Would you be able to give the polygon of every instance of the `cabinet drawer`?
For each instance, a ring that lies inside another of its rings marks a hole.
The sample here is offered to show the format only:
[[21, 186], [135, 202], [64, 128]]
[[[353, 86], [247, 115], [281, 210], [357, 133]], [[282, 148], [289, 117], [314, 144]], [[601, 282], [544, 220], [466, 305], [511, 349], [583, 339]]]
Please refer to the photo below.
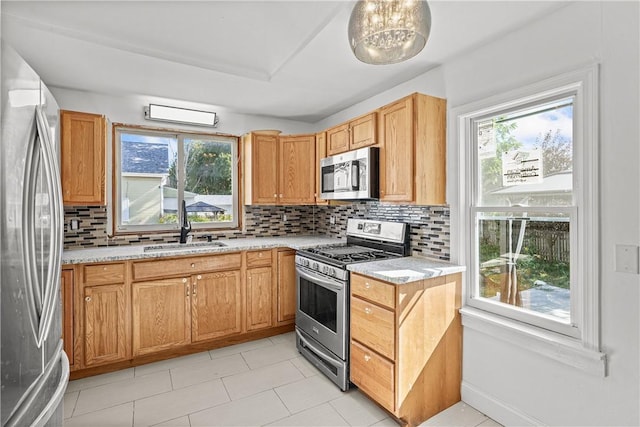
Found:
[[395, 378], [394, 377], [394, 364], [381, 357], [366, 347], [351, 340], [350, 367], [350, 378], [352, 382], [382, 406], [394, 413]]
[[84, 280], [84, 284], [89, 285], [97, 285], [123, 283], [125, 280], [125, 267], [124, 263], [116, 263], [113, 264], [85, 265], [83, 273]]
[[272, 266], [272, 254], [271, 250], [261, 250], [259, 251], [251, 251], [246, 253], [247, 268], [250, 268], [260, 266]]
[[392, 360], [395, 358], [394, 343], [394, 322], [395, 316], [394, 312], [388, 310], [380, 307], [356, 297], [351, 297], [351, 337], [361, 343], [369, 347]]
[[352, 294], [392, 309], [395, 309], [395, 286], [367, 277], [355, 274], [351, 274], [351, 290]]
[[174, 259], [135, 262], [133, 265], [133, 280], [139, 280], [153, 278], [188, 275], [199, 272], [214, 271], [220, 270], [237, 269], [241, 267], [241, 253], [231, 253], [229, 254], [211, 256], [182, 258]]

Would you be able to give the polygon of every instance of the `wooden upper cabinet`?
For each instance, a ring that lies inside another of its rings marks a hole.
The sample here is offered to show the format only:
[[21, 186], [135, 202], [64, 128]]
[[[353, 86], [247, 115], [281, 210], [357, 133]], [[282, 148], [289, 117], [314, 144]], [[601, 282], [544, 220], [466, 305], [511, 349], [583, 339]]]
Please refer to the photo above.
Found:
[[377, 141], [376, 111], [359, 117], [341, 125], [331, 128], [326, 131], [327, 137], [327, 155], [333, 155], [348, 151], [357, 149], [368, 146], [375, 145]]
[[315, 171], [315, 179], [316, 183], [315, 196], [315, 201], [316, 205], [324, 205], [328, 204], [328, 200], [321, 199], [321, 181], [320, 172], [321, 174], [320, 163], [321, 159], [327, 157], [326, 144], [326, 132], [321, 132], [316, 134], [316, 148]]
[[311, 204], [315, 204], [315, 190], [316, 186], [315, 171], [315, 135], [291, 135], [289, 136], [280, 136], [279, 145], [279, 160], [278, 164], [279, 176], [279, 184], [278, 203], [290, 205]]
[[327, 137], [327, 154], [332, 155], [344, 152], [349, 150], [349, 125], [350, 124], [347, 123], [331, 128], [326, 131]]
[[446, 100], [421, 94], [414, 94], [379, 109], [378, 114], [378, 130], [380, 150], [380, 197], [381, 201], [412, 203], [422, 205], [439, 205], [446, 204]]
[[105, 205], [105, 180], [106, 118], [101, 115], [61, 110], [61, 178], [63, 194], [63, 204], [68, 205]]
[[314, 204], [316, 183], [315, 176], [315, 135], [296, 135], [278, 136], [277, 131], [270, 131], [266, 133], [252, 132], [243, 137], [244, 153], [244, 177], [245, 205], [291, 205]]
[[243, 137], [244, 145], [244, 163], [245, 205], [275, 205], [278, 200], [278, 172], [277, 168], [278, 156], [278, 134], [274, 132], [265, 133], [251, 132]]

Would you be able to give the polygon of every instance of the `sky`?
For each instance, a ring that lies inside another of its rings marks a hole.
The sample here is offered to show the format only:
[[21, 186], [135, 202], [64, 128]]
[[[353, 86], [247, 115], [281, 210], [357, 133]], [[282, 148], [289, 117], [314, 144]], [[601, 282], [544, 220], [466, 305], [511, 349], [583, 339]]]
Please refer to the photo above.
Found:
[[510, 133], [519, 141], [522, 142], [525, 148], [534, 148], [537, 139], [542, 139], [544, 133], [551, 129], [554, 133], [559, 128], [560, 134], [569, 140], [572, 140], [573, 132], [572, 106], [566, 106], [561, 108], [530, 116], [517, 119], [517, 128]]

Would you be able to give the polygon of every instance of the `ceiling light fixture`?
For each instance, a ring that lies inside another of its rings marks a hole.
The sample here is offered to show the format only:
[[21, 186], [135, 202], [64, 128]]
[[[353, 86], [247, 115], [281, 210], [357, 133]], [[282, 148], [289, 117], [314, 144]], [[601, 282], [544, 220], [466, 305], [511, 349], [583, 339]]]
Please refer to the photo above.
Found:
[[149, 106], [144, 108], [145, 119], [150, 120], [177, 123], [215, 127], [218, 125], [218, 117], [216, 113], [198, 110], [175, 107], [166, 106], [154, 104], [149, 104]]
[[418, 0], [359, 0], [355, 6], [351, 15], [348, 28], [348, 35], [351, 48], [356, 57], [363, 62], [376, 65], [392, 64], [404, 61], [418, 54], [425, 46], [430, 33], [431, 23], [431, 15], [429, 7], [426, 1]]

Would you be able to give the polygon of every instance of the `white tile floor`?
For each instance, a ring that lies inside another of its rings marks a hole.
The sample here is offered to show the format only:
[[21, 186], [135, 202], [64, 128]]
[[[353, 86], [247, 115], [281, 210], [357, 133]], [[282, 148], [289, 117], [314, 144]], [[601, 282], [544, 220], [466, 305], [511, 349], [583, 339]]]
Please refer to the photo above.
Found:
[[[294, 333], [282, 335], [115, 372], [70, 382], [64, 400], [65, 426], [97, 427], [110, 426], [171, 426], [175, 427], [216, 426], [383, 426], [397, 427], [396, 423], [383, 411], [356, 389], [343, 393], [296, 352]], [[461, 402], [425, 422], [422, 426], [501, 426], [465, 403]]]

